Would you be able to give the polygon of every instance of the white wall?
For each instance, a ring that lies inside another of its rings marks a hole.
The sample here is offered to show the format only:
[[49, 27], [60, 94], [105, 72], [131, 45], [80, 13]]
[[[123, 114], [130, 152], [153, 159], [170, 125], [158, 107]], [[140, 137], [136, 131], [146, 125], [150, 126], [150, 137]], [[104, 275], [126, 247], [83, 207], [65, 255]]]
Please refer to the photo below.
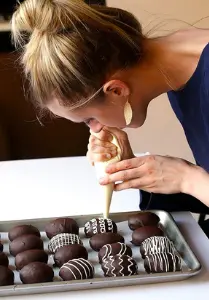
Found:
[[[126, 9], [133, 13], [138, 17], [145, 29], [144, 31], [148, 33], [150, 29], [154, 35], [161, 34], [165, 34], [171, 30], [175, 30], [188, 27], [187, 23], [192, 24], [199, 20], [197, 24], [200, 27], [209, 27], [209, 4], [208, 0], [154, 0], [108, 0], [107, 2], [108, 6], [120, 7], [121, 8]], [[176, 118], [171, 108], [166, 95], [162, 95], [153, 101], [152, 102], [149, 108], [147, 121], [142, 128], [127, 130], [129, 134], [130, 139], [134, 152], [141, 152], [148, 151], [152, 153], [172, 155], [184, 158], [193, 161], [193, 157], [180, 124]], [[160, 24], [160, 28], [153, 30], [153, 29]], [[205, 17], [205, 19], [200, 20]]]

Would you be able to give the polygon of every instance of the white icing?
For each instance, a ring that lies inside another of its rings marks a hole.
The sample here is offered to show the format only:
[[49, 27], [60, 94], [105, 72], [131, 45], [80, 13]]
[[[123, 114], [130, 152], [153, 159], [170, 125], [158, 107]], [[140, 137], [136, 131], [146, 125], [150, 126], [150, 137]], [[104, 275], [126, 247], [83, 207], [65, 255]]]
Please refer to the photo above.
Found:
[[175, 248], [173, 242], [168, 239], [167, 237], [153, 236], [154, 237], [147, 238], [142, 244], [142, 246], [144, 250], [144, 255], [146, 256], [150, 254], [154, 254], [166, 252], [171, 253], [175, 253]]
[[110, 219], [99, 218], [95, 219], [95, 218], [85, 224], [85, 229], [87, 234], [92, 231], [93, 233], [93, 234], [109, 232], [113, 232], [113, 221]]
[[75, 244], [83, 244], [81, 240], [78, 235], [75, 234], [63, 233], [55, 236], [51, 239], [48, 245], [48, 248], [51, 253], [57, 252], [56, 251], [56, 250], [66, 245]]
[[148, 269], [149, 269], [151, 273], [156, 272], [177, 272], [175, 271], [181, 269], [181, 259], [178, 254], [172, 253], [168, 253], [164, 252], [164, 253], [151, 254], [148, 256], [146, 256], [146, 260], [148, 264]]
[[[113, 255], [113, 248], [111, 244], [107, 244], [102, 247], [105, 248], [105, 253], [103, 257], [102, 256], [102, 260], [106, 259], [108, 257]], [[116, 243], [120, 245], [120, 249], [118, 255], [122, 255], [126, 254], [127, 249], [127, 245], [123, 243], [118, 242]]]
[[[102, 263], [103, 269], [105, 275], [111, 275], [112, 277], [121, 276], [128, 276], [136, 274], [137, 268], [137, 266], [134, 260], [130, 256], [126, 255], [117, 255], [115, 256], [110, 256], [106, 259], [104, 259]], [[134, 266], [134, 268], [131, 267]]]
[[[74, 259], [69, 261], [63, 265], [60, 269], [66, 269], [73, 274], [73, 275], [75, 279], [86, 279], [92, 276], [94, 272], [94, 268], [92, 264], [88, 261], [82, 258], [78, 258], [80, 259]], [[73, 270], [74, 269], [76, 269], [78, 272], [79, 276], [74, 273]], [[83, 273], [82, 271], [83, 269]]]

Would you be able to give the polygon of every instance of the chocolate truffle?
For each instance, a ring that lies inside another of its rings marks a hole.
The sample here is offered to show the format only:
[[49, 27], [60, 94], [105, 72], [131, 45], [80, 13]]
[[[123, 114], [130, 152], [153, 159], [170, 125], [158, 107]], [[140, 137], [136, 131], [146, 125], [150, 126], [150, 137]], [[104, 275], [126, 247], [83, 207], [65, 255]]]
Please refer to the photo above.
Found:
[[13, 285], [14, 283], [14, 275], [13, 271], [9, 269], [5, 266], [0, 266], [0, 286], [2, 286]]
[[24, 236], [20, 236], [14, 240], [10, 243], [9, 248], [11, 255], [15, 256], [19, 253], [23, 252], [27, 250], [34, 249], [43, 249], [43, 243], [42, 239], [34, 235], [22, 235]]
[[108, 277], [128, 276], [134, 275], [137, 274], [137, 265], [135, 261], [132, 257], [125, 255], [116, 255], [114, 256], [110, 256], [103, 260], [101, 266], [105, 276]]
[[9, 240], [12, 241], [17, 238], [23, 235], [29, 235], [27, 234], [38, 236], [36, 237], [40, 237], [40, 234], [39, 230], [35, 227], [31, 225], [19, 225], [14, 227], [9, 231], [8, 236]]
[[40, 283], [47, 282], [52, 282], [54, 277], [54, 272], [52, 268], [45, 263], [43, 262], [32, 262], [22, 268], [20, 272], [20, 278], [23, 283], [26, 284]]
[[168, 253], [157, 253], [159, 254], [147, 255], [144, 261], [144, 267], [147, 273], [153, 273], [172, 272], [181, 271], [182, 267], [181, 263], [181, 259], [179, 255]]
[[0, 241], [0, 252], [3, 252], [4, 247], [2, 243]]
[[131, 248], [127, 245], [123, 243], [117, 242], [118, 243], [108, 244], [104, 245], [100, 250], [98, 254], [99, 261], [100, 263], [105, 259], [110, 256], [114, 256], [118, 254], [121, 255], [127, 255], [131, 257], [132, 256], [132, 252]]
[[79, 244], [74, 244], [70, 245], [64, 246], [56, 250], [54, 257], [55, 264], [59, 267], [63, 266], [62, 265], [70, 260], [80, 258], [88, 259], [88, 253], [85, 247]]
[[27, 250], [23, 252], [17, 254], [15, 258], [15, 263], [17, 270], [21, 270], [24, 266], [32, 262], [42, 262], [47, 263], [48, 261], [48, 255], [44, 250], [38, 249], [30, 249], [32, 250]]
[[151, 226], [155, 225], [157, 226], [160, 220], [158, 216], [155, 214], [151, 212], [139, 212], [139, 213], [131, 215], [128, 219], [128, 225], [131, 230], [134, 230], [141, 227], [146, 226]]
[[157, 236], [153, 236], [153, 237], [148, 238], [142, 242], [141, 247], [140, 245], [140, 250], [142, 257], [143, 258], [144, 258], [148, 255], [152, 254], [165, 253], [163, 252], [170, 253], [175, 253], [175, 248], [173, 242], [168, 239], [168, 237]]
[[48, 224], [46, 225], [45, 229], [47, 237], [50, 239], [58, 234], [65, 233], [70, 233], [78, 235], [79, 233], [79, 229], [78, 225], [74, 219], [70, 218], [59, 218], [52, 221]]
[[89, 243], [92, 249], [96, 251], [99, 251], [104, 245], [109, 244], [115, 243], [118, 242], [124, 243], [124, 239], [120, 234], [116, 233], [112, 233], [108, 232], [110, 233], [102, 233], [94, 235], [89, 241]]
[[92, 264], [89, 261], [82, 258], [78, 258], [80, 259], [74, 259], [69, 261], [63, 265], [60, 269], [59, 275], [64, 281], [73, 280], [88, 279], [93, 278], [94, 274], [94, 268]]
[[66, 245], [76, 244], [80, 244], [83, 245], [82, 241], [81, 240], [78, 235], [74, 234], [64, 233], [63, 234], [59, 234], [53, 237], [50, 241], [48, 245], [49, 252], [51, 253], [55, 253], [57, 249], [58, 249]]
[[3, 252], [1, 252], [0, 255], [0, 265], [7, 267], [8, 267], [9, 263], [9, 261], [7, 255]]
[[117, 227], [115, 223], [115, 222], [110, 219], [98, 218], [94, 218], [85, 224], [84, 228], [85, 236], [89, 238], [96, 234], [101, 233], [110, 232], [117, 233]]
[[133, 231], [132, 236], [132, 243], [137, 246], [140, 246], [143, 241], [148, 238], [154, 236], [164, 236], [164, 234], [162, 230], [156, 226], [145, 226], [143, 227], [137, 228], [137, 229]]

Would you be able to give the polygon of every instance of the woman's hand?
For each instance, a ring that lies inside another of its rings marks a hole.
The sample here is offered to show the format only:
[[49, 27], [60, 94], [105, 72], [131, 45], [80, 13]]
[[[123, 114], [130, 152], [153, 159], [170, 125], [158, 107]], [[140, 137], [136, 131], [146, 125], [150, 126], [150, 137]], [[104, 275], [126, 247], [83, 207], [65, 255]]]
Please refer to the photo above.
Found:
[[168, 157], [153, 155], [147, 155], [142, 157], [138, 157], [131, 159], [126, 160], [109, 165], [106, 169], [106, 172], [110, 174], [106, 176], [100, 180], [100, 184], [104, 185], [109, 183], [122, 182], [115, 185], [115, 189], [116, 191], [132, 188], [141, 189], [150, 192], [167, 194], [174, 193], [184, 192], [191, 169], [192, 164], [184, 160], [178, 158]]
[[134, 157], [128, 138], [127, 134], [123, 131], [119, 129], [110, 127], [105, 127], [98, 133], [96, 138], [92, 133], [90, 136], [89, 140], [87, 156], [90, 162], [94, 165], [94, 162], [102, 161], [106, 161], [116, 156], [117, 154], [117, 148], [112, 142], [111, 144], [112, 138], [112, 134], [116, 137], [120, 147], [121, 151], [121, 160], [133, 158]]

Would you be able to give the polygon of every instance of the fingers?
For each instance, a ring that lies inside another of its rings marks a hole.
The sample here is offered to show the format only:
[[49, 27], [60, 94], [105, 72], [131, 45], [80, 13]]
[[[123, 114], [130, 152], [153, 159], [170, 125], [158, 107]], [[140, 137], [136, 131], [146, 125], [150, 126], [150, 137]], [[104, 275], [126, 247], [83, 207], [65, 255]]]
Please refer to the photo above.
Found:
[[95, 133], [91, 132], [91, 136], [102, 141], [111, 142], [113, 137], [112, 138], [112, 134], [108, 131], [106, 130], [102, 130], [98, 133]]
[[115, 173], [120, 171], [125, 170], [136, 168], [142, 166], [145, 162], [145, 158], [143, 157], [137, 157], [135, 158], [121, 161], [117, 163], [111, 164], [106, 168], [106, 172], [110, 174]]

